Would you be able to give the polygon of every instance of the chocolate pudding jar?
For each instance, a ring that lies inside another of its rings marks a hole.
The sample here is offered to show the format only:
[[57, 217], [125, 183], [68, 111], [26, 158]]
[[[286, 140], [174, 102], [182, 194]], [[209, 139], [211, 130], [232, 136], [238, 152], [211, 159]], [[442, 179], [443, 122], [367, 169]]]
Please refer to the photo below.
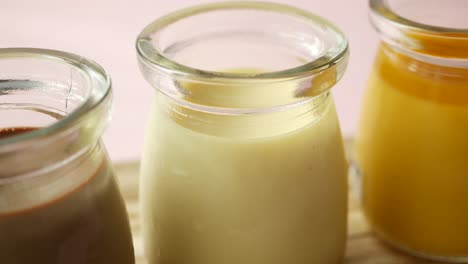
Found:
[[10, 49], [0, 49], [0, 263], [17, 264], [134, 264], [134, 255], [127, 213], [113, 173], [111, 163], [100, 138], [109, 119], [111, 103], [111, 90], [110, 79], [100, 66], [80, 56], [52, 50], [14, 48]]

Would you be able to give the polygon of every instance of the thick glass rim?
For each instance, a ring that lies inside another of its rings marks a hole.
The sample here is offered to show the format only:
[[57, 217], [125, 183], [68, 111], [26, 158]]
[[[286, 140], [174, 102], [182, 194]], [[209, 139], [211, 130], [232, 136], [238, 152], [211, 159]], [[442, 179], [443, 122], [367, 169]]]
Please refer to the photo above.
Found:
[[391, 8], [388, 0], [369, 0], [369, 5], [372, 13], [384, 18], [389, 21], [396, 24], [413, 30], [422, 31], [426, 33], [432, 33], [437, 35], [442, 36], [446, 34], [453, 38], [453, 33], [462, 35], [467, 34], [464, 38], [468, 38], [468, 28], [455, 28], [438, 26], [417, 22], [399, 15]]
[[[101, 66], [93, 61], [72, 53], [57, 50], [34, 48], [24, 48], [0, 48], [0, 60], [7, 59], [13, 59], [30, 58], [48, 61], [58, 63], [67, 64], [78, 69], [82, 72], [89, 78], [91, 85], [90, 91], [86, 100], [74, 110], [56, 121], [49, 126], [41, 127], [35, 130], [17, 135], [0, 139], [0, 149], [23, 142], [38, 139], [59, 133], [79, 123], [83, 116], [91, 112], [103, 102], [111, 94], [111, 80], [109, 76]], [[103, 83], [102, 87], [94, 87], [96, 83]], [[95, 89], [102, 89], [101, 93], [92, 92]]]
[[[287, 5], [269, 2], [265, 2], [227, 1], [229, 2], [212, 3], [199, 5], [179, 10], [159, 18], [147, 25], [137, 37], [136, 46], [138, 56], [145, 64], [161, 68], [168, 72], [182, 75], [189, 78], [202, 79], [206, 78], [212, 81], [219, 80], [223, 81], [227, 79], [239, 81], [258, 81], [295, 78], [312, 75], [325, 70], [330, 67], [339, 63], [345, 63], [343, 59], [347, 56], [349, 49], [348, 41], [342, 31], [329, 21], [321, 17], [302, 9]], [[340, 40], [335, 45], [328, 49], [327, 55], [308, 62], [297, 67], [290, 68], [285, 70], [255, 73], [238, 73], [202, 70], [181, 64], [165, 56], [152, 45], [147, 45], [151, 39], [151, 35], [182, 19], [204, 13], [222, 10], [237, 10], [243, 9], [275, 12], [281, 14], [303, 19], [313, 24], [317, 24], [331, 32]]]

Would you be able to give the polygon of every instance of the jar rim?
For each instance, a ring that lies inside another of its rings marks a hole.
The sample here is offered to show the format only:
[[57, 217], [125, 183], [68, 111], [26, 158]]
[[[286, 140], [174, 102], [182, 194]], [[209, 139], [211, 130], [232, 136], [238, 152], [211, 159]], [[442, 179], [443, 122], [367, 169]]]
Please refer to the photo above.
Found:
[[390, 22], [394, 23], [405, 28], [414, 30], [423, 31], [426, 33], [431, 33], [439, 35], [446, 33], [448, 34], [455, 33], [467, 34], [466, 36], [463, 36], [468, 38], [468, 32], [468, 28], [463, 28], [447, 27], [434, 25], [418, 22], [402, 16], [395, 11], [390, 7], [389, 0], [369, 0], [369, 5], [372, 13], [379, 16], [384, 18]]
[[83, 116], [88, 114], [97, 108], [104, 101], [111, 95], [111, 80], [109, 76], [101, 66], [95, 62], [75, 54], [57, 50], [34, 48], [29, 48], [19, 47], [17, 48], [0, 48], [0, 60], [7, 59], [19, 59], [23, 58], [36, 59], [57, 63], [67, 64], [83, 72], [90, 79], [90, 91], [87, 95], [86, 99], [75, 109], [66, 115], [49, 125], [32, 131], [0, 139], [0, 148], [14, 146], [18, 143], [34, 140], [59, 133], [79, 123]]
[[[347, 39], [340, 29], [326, 19], [302, 9], [287, 5], [269, 2], [243, 1], [230, 1], [224, 2], [204, 4], [193, 6], [176, 11], [155, 20], [144, 28], [142, 32], [138, 35], [136, 42], [136, 47], [139, 58], [147, 65], [155, 66], [168, 72], [182, 75], [187, 78], [218, 80], [222, 81], [229, 80], [234, 80], [239, 82], [262, 81], [296, 78], [306, 76], [325, 71], [332, 66], [337, 64], [346, 63], [346, 58], [349, 51], [349, 47]], [[223, 10], [249, 10], [268, 11], [291, 16], [291, 17], [304, 19], [312, 24], [319, 25], [335, 36], [337, 40], [334, 45], [328, 48], [326, 55], [307, 62], [299, 66], [283, 70], [266, 72], [251, 73], [235, 72], [227, 72], [204, 70], [182, 64], [165, 56], [155, 47], [151, 44], [147, 43], [151, 41], [151, 35], [183, 19], [200, 14]]]
[[[468, 44], [468, 28], [454, 28], [434, 25], [436, 23], [428, 24], [422, 23], [399, 14], [396, 7], [392, 7], [391, 0], [369, 0], [370, 12], [370, 20], [379, 35], [381, 40], [389, 45], [395, 50], [419, 61], [423, 61], [431, 64], [454, 68], [468, 68], [468, 50], [465, 48]], [[422, 9], [418, 9], [430, 13], [432, 8]], [[421, 16], [420, 12], [414, 15]], [[426, 15], [427, 19], [433, 17]], [[424, 4], [422, 0], [418, 3]]]

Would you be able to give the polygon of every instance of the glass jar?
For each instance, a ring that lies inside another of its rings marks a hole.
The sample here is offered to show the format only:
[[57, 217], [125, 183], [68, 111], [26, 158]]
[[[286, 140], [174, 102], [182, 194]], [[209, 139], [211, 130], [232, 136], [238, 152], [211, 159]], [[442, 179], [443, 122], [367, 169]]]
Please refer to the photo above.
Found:
[[468, 146], [468, 28], [466, 1], [429, 1], [425, 0], [397, 1], [371, 0], [371, 20], [382, 40], [368, 85], [357, 142], [357, 158], [363, 178], [363, 206], [369, 222], [380, 237], [397, 247], [419, 256], [446, 261], [468, 261], [468, 195], [468, 157], [466, 153]]
[[0, 262], [15, 264], [98, 264], [107, 263], [134, 264], [133, 248], [127, 213], [114, 176], [111, 164], [100, 138], [109, 117], [111, 102], [110, 80], [102, 68], [93, 62], [79, 56], [58, 51], [21, 48], [0, 49], [0, 238]]
[[247, 2], [229, 2], [204, 5], [185, 9], [160, 18], [145, 28], [137, 40], [137, 44], [140, 66], [145, 78], [156, 90], [147, 129], [141, 170], [142, 178], [143, 229], [146, 255], [150, 264], [188, 263], [197, 264], [280, 264], [341, 263], [346, 241], [347, 197], [346, 164], [341, 136], [334, 105], [329, 89], [341, 78], [347, 64], [348, 48], [346, 39], [338, 29], [325, 20], [302, 10], [280, 4]]

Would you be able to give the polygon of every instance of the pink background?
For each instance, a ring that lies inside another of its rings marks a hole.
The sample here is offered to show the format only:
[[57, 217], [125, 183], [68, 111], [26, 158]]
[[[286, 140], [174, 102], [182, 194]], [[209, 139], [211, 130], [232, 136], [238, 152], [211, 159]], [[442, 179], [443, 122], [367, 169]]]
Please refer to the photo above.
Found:
[[[153, 92], [140, 75], [137, 65], [134, 44], [136, 37], [143, 27], [159, 16], [183, 7], [213, 1], [177, 0], [83, 0], [77, 1], [55, 0], [1, 0], [0, 11], [0, 47], [31, 47], [55, 49], [76, 53], [94, 60], [103, 66], [112, 77], [115, 97], [112, 122], [104, 135], [104, 139], [113, 161], [119, 161], [140, 158], [143, 144], [144, 127], [149, 108], [150, 100]], [[297, 6], [327, 18], [343, 30], [348, 37], [351, 49], [351, 59], [346, 75], [334, 89], [334, 94], [344, 135], [352, 136], [356, 130], [362, 94], [366, 79], [371, 66], [377, 43], [377, 36], [368, 21], [367, 0], [278, 0], [278, 2]]]

